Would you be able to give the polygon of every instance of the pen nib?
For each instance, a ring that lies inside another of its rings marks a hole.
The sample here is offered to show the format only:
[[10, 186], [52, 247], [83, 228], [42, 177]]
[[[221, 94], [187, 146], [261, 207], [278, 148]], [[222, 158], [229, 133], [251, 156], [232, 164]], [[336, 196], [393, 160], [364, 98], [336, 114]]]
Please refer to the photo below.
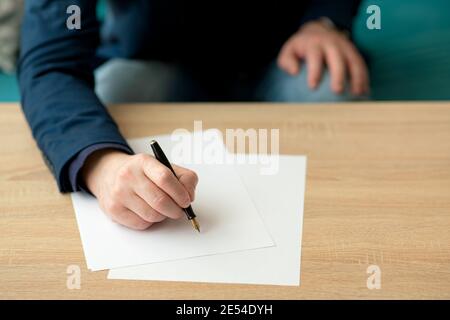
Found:
[[192, 220], [191, 218], [191, 222], [194, 228], [199, 232], [200, 232], [200, 227], [198, 223], [194, 217]]

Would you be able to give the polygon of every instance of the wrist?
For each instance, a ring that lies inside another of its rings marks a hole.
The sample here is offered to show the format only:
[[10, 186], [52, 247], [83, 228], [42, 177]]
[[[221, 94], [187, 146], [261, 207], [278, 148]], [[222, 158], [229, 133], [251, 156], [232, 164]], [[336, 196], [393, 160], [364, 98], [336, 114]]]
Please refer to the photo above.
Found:
[[88, 190], [96, 196], [98, 195], [101, 181], [113, 177], [112, 173], [117, 171], [117, 170], [130, 156], [122, 151], [114, 149], [103, 149], [94, 152], [87, 158], [83, 167], [81, 170], [81, 177]]
[[299, 32], [304, 33], [324, 34], [328, 34], [332, 33], [337, 34], [343, 36], [347, 38], [349, 37], [349, 33], [347, 31], [337, 28], [333, 22], [329, 19], [325, 17], [319, 19], [310, 21], [306, 23], [300, 27]]

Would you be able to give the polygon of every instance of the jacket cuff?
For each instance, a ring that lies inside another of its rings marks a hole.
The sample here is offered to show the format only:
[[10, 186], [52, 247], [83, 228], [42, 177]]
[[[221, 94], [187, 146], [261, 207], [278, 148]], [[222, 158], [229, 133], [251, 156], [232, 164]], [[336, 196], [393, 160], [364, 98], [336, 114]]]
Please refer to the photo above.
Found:
[[70, 182], [71, 188], [73, 192], [82, 190], [90, 193], [84, 182], [80, 176], [80, 172], [83, 167], [85, 162], [90, 155], [97, 151], [105, 149], [114, 149], [122, 151], [128, 154], [133, 154], [133, 151], [127, 146], [121, 144], [115, 143], [97, 143], [85, 148], [72, 160], [68, 166], [68, 175]]
[[[70, 169], [74, 160], [78, 158], [85, 149], [91, 146], [101, 144], [112, 144], [119, 147], [117, 148], [125, 148], [122, 150], [129, 150], [128, 152], [133, 153], [132, 149], [128, 146], [127, 142], [118, 134], [109, 134], [103, 137], [97, 137], [93, 140], [92, 137], [86, 137], [81, 141], [77, 141], [76, 146], [71, 145], [67, 143], [67, 148], [62, 148], [60, 157], [53, 157], [51, 160], [43, 151], [44, 160], [54, 175], [60, 192], [64, 193], [69, 192], [73, 192], [77, 190], [71, 180], [70, 175]], [[89, 155], [85, 155], [84, 161], [78, 161], [77, 164], [82, 162], [80, 169]]]

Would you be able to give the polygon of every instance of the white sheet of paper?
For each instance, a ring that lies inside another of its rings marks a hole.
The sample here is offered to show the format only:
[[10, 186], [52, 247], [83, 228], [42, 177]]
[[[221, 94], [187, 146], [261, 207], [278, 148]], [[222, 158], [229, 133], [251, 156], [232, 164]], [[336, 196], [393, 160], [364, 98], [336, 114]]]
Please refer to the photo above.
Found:
[[[193, 207], [202, 229], [200, 234], [194, 231], [191, 224], [185, 218], [175, 221], [169, 219], [152, 227], [145, 231], [135, 231], [112, 222], [110, 218], [101, 211], [95, 198], [83, 193], [74, 193], [72, 198], [88, 268], [93, 271], [194, 257], [273, 246], [274, 243], [239, 176], [232, 166], [224, 165], [209, 165], [185, 164], [175, 159], [169, 159], [173, 162], [187, 167], [197, 172], [201, 183], [197, 186], [196, 197]], [[149, 144], [150, 138], [129, 140], [131, 148], [137, 152], [151, 153]], [[169, 158], [174, 145], [169, 136], [153, 137], [157, 140]]]
[[148, 280], [181, 281], [257, 284], [300, 286], [300, 269], [301, 247], [306, 170], [306, 156], [279, 156], [279, 172], [275, 175], [261, 175], [257, 165], [235, 165], [253, 200], [264, 219], [276, 243], [274, 247], [258, 249], [225, 254], [193, 258], [180, 261], [158, 263], [110, 270], [108, 274], [109, 279]]

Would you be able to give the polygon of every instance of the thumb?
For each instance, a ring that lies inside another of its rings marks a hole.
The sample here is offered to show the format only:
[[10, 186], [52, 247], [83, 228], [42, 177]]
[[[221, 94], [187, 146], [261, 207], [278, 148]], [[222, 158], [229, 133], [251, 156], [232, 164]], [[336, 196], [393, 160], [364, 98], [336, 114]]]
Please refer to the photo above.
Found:
[[180, 182], [185, 188], [188, 191], [191, 201], [195, 201], [195, 190], [198, 183], [198, 178], [197, 174], [193, 171], [176, 165], [172, 165], [173, 168]]

